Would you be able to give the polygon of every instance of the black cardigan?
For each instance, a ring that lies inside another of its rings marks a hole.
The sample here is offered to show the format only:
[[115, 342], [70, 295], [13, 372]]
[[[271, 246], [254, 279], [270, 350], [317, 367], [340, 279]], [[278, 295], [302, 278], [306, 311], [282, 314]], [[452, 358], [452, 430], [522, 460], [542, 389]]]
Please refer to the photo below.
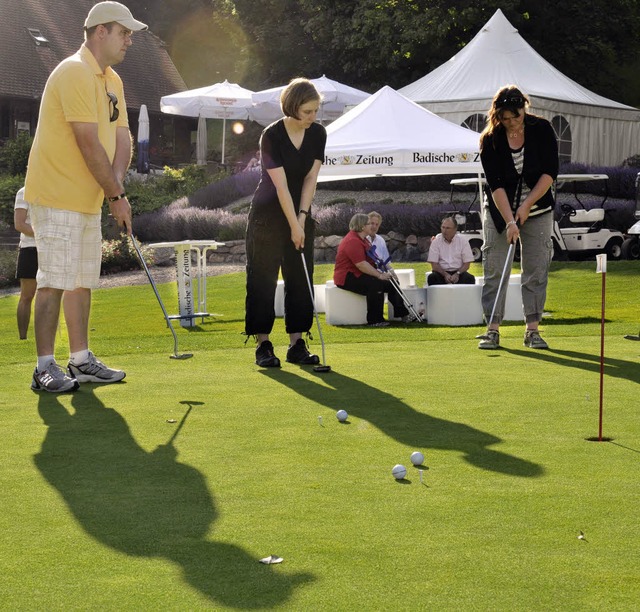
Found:
[[[504, 188], [512, 208], [514, 207], [519, 178], [514, 165], [505, 128], [501, 126], [491, 135], [487, 134], [481, 140], [481, 161], [487, 182], [485, 189], [491, 215], [497, 230], [502, 233], [506, 224], [492, 197], [492, 192], [500, 188]], [[551, 124], [543, 118], [527, 114], [524, 121], [525, 149], [524, 147], [523, 180], [529, 189], [533, 188], [544, 173], [556, 180], [559, 166], [557, 140]], [[551, 210], [554, 205], [553, 190], [549, 189], [537, 203], [538, 208]]]

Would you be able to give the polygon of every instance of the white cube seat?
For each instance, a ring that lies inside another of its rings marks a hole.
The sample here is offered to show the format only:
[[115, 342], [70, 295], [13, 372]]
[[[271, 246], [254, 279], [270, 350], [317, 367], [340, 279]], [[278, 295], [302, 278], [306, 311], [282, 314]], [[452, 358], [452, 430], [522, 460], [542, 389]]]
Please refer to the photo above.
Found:
[[415, 270], [410, 268], [408, 269], [396, 269], [394, 270], [398, 279], [398, 282], [401, 288], [403, 289], [411, 287], [415, 287]]
[[[422, 315], [424, 320], [427, 320], [424, 316], [426, 311], [427, 297], [427, 292], [425, 288], [411, 287], [403, 289], [403, 293], [408, 301], [410, 302], [416, 312]], [[388, 308], [388, 316], [389, 320], [395, 319], [396, 320], [400, 318], [395, 316], [393, 304], [389, 301]]]
[[315, 307], [318, 313], [325, 313], [325, 298], [326, 284], [319, 284], [314, 286]]
[[[284, 317], [284, 280], [278, 280], [276, 290], [274, 303], [275, 317]], [[318, 313], [325, 313], [325, 289], [329, 282], [333, 285], [333, 281], [328, 281], [326, 285], [314, 285], [315, 306]]]
[[427, 320], [428, 324], [457, 326], [470, 325], [480, 325], [483, 321], [483, 315], [481, 303], [482, 285], [447, 285], [435, 285], [426, 287], [427, 301]]
[[365, 296], [341, 289], [335, 286], [327, 286], [325, 289], [325, 303], [326, 323], [333, 325], [363, 325], [367, 323], [367, 305]]
[[[522, 304], [521, 287], [521, 274], [512, 274], [509, 279], [509, 283], [507, 289], [507, 294], [505, 304], [505, 312], [503, 318], [506, 321], [524, 321], [524, 317]], [[484, 285], [484, 277], [476, 277], [476, 284], [481, 286]]]

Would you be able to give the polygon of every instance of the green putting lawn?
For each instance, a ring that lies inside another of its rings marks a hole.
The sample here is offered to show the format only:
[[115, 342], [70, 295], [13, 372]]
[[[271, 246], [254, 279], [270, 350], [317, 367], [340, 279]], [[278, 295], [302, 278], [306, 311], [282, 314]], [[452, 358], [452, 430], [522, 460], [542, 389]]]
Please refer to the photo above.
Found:
[[[599, 413], [601, 280], [593, 262], [553, 263], [543, 334], [552, 349], [538, 352], [522, 347], [522, 324], [503, 325], [500, 351], [478, 351], [474, 337], [483, 327], [438, 327], [415, 324], [379, 329], [323, 326], [327, 362], [334, 371], [324, 374], [284, 362], [286, 343], [283, 321], [277, 320], [272, 338], [283, 368], [263, 371], [254, 365], [254, 342], [243, 337], [244, 273], [209, 278], [207, 307], [216, 314], [194, 329], [177, 328], [180, 352], [194, 352], [192, 360], [170, 360], [174, 343], [150, 285], [98, 290], [93, 294], [92, 348], [103, 361], [128, 371], [124, 383], [109, 386], [85, 385], [73, 395], [36, 394], [29, 388], [35, 357], [32, 328], [29, 341], [18, 341], [15, 323], [16, 296], [0, 298], [0, 348], [2, 356], [0, 510], [0, 610], [188, 610], [211, 609], [381, 610], [632, 610], [640, 606], [640, 420], [639, 416], [640, 343], [622, 339], [640, 329], [640, 279], [638, 262], [609, 262], [605, 340], [603, 435], [612, 441], [597, 443]], [[177, 309], [175, 284], [158, 287], [169, 312]], [[58, 360], [67, 363], [67, 333], [62, 322], [58, 338]], [[416, 449], [426, 455], [422, 475], [408, 458]], [[407, 479], [397, 482], [390, 473], [397, 462], [408, 467]], [[316, 283], [330, 277], [332, 266], [318, 265]], [[257, 561], [273, 554], [283, 558], [281, 565], [263, 565]], [[350, 413], [344, 425], [334, 417], [339, 408]], [[311, 348], [320, 353], [319, 337], [314, 327]], [[415, 264], [416, 278], [421, 284], [426, 266]]]

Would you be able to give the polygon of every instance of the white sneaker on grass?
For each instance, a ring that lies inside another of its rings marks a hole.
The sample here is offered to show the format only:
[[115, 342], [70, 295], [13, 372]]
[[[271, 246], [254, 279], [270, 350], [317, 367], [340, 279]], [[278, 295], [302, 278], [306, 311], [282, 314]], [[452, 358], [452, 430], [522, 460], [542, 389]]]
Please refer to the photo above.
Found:
[[51, 361], [44, 369], [40, 370], [36, 367], [33, 374], [31, 389], [35, 391], [45, 391], [53, 393], [58, 393], [74, 391], [79, 388], [79, 383], [72, 375], [68, 377], [62, 369], [55, 361]]
[[70, 362], [67, 365], [69, 376], [74, 377], [80, 383], [94, 382], [95, 383], [111, 383], [118, 382], [124, 379], [126, 375], [124, 371], [109, 368], [103, 363], [97, 359], [93, 353], [89, 350], [89, 355], [87, 361], [79, 365], [75, 365]]

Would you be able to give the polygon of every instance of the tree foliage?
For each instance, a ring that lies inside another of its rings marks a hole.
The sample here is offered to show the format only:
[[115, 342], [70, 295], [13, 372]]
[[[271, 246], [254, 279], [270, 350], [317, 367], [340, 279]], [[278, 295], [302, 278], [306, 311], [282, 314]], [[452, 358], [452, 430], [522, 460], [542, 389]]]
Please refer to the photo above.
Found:
[[[200, 68], [208, 77], [214, 73], [257, 90], [282, 83], [297, 75], [316, 77], [322, 74], [368, 91], [374, 91], [384, 84], [401, 87], [430, 72], [455, 54], [476, 35], [482, 26], [499, 8], [533, 48], [558, 69], [584, 86], [610, 98], [638, 106], [640, 93], [636, 68], [640, 50], [640, 2], [633, 0], [557, 0], [553, 2], [534, 2], [523, 0], [147, 0], [131, 0], [128, 4], [141, 15], [177, 55], [177, 66], [191, 84]], [[199, 33], [197, 37], [185, 36], [184, 18], [195, 11], [198, 15]], [[178, 41], [182, 39], [195, 50], [187, 60], [180, 54]]]

